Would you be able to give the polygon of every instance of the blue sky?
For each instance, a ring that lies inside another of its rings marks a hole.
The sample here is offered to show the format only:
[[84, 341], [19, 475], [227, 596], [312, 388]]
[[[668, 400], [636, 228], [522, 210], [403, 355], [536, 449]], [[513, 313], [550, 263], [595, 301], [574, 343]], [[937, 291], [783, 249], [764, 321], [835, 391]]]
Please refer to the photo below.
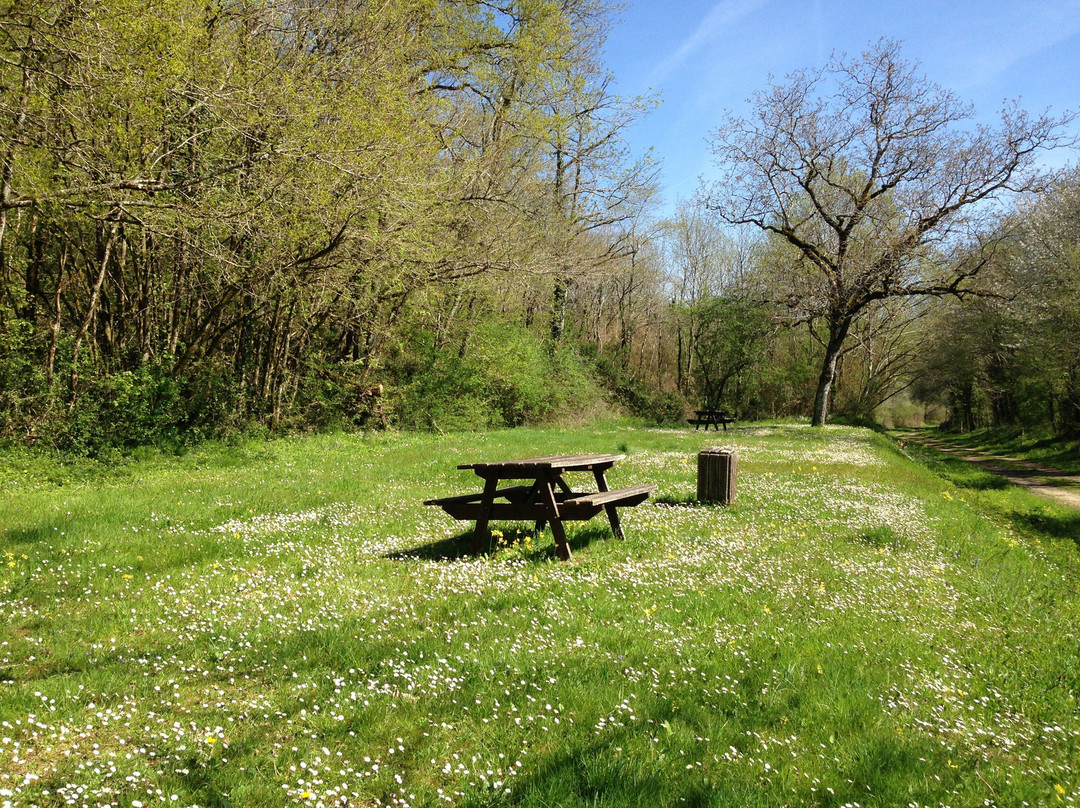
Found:
[[[628, 4], [608, 39], [605, 58], [624, 97], [659, 91], [664, 104], [636, 127], [629, 140], [637, 153], [652, 147], [663, 164], [664, 199], [668, 209], [678, 196], [690, 197], [698, 187], [698, 177], [712, 171], [706, 138], [723, 120], [726, 111], [744, 114], [751, 94], [795, 69], [823, 64], [833, 52], [855, 55], [883, 36], [901, 41], [906, 59], [920, 63], [925, 74], [975, 106], [978, 120], [992, 124], [1006, 99], [1017, 99], [1033, 114], [1049, 108], [1057, 113], [1080, 108], [1080, 0], [706, 0], [637, 0]], [[1077, 151], [1050, 156], [1049, 165], [1077, 163]]]

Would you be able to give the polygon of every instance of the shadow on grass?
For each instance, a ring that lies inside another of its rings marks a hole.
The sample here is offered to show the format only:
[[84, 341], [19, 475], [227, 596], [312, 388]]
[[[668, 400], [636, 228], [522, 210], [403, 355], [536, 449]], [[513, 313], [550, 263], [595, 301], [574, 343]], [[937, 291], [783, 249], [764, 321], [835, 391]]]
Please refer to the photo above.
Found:
[[471, 529], [438, 541], [420, 545], [414, 548], [388, 553], [384, 557], [393, 560], [419, 559], [432, 561], [441, 560], [455, 560], [472, 555], [473, 539], [473, 532]]
[[980, 491], [995, 490], [1002, 490], [1012, 485], [1008, 477], [986, 472], [953, 475], [952, 480], [957, 487]]
[[[486, 539], [483, 554], [489, 556], [512, 549], [528, 562], [539, 562], [557, 559], [556, 548], [549, 527], [539, 535], [535, 535], [531, 527], [511, 525], [493, 530], [500, 538], [490, 534]], [[418, 559], [432, 561], [452, 561], [473, 556], [473, 530], [469, 529], [453, 536], [405, 550], [388, 553], [384, 557], [391, 560]], [[607, 524], [592, 524], [574, 529], [571, 522], [568, 526], [567, 539], [572, 553], [585, 549], [595, 540], [616, 540]]]
[[699, 504], [695, 495], [691, 494], [680, 497], [669, 494], [658, 496], [651, 498], [651, 504], [675, 506], [695, 506]]
[[1080, 547], [1080, 513], [1051, 513], [1042, 507], [1029, 511], [1012, 511], [1007, 517], [1019, 528], [1029, 531], [1035, 531], [1050, 537], [1062, 539], [1070, 539]]
[[4, 546], [11, 547], [21, 544], [35, 544], [47, 541], [55, 541], [61, 530], [66, 531], [71, 527], [66, 523], [55, 522], [28, 527], [12, 528], [0, 532], [0, 541]]
[[187, 767], [183, 771], [182, 778], [191, 790], [192, 794], [198, 796], [198, 804], [212, 808], [232, 808], [238, 804], [230, 798], [228, 784], [220, 782], [225, 779], [217, 771], [219, 767], [212, 759], [209, 766], [201, 765], [198, 759], [193, 756], [187, 762]]
[[[548, 806], [579, 805], [602, 806], [630, 805], [639, 806], [664, 806], [676, 804], [690, 808], [704, 808], [718, 804], [715, 793], [699, 776], [674, 774], [662, 767], [651, 766], [641, 755], [623, 754], [617, 743], [630, 747], [633, 736], [628, 731], [614, 731], [608, 740], [574, 744], [544, 753], [532, 772], [514, 779], [512, 790], [501, 805], [531, 804]], [[461, 805], [476, 808], [492, 804], [487, 796], [467, 800]]]
[[656, 497], [650, 500], [650, 504], [657, 505], [699, 508], [712, 508], [716, 507], [729, 508], [733, 509], [737, 507], [737, 501], [726, 505], [719, 502], [705, 502], [698, 500], [696, 494], [691, 494], [680, 497], [668, 494]]
[[891, 527], [887, 525], [880, 525], [857, 532], [853, 532], [850, 536], [851, 541], [874, 548], [889, 548], [895, 552], [910, 549], [911, 545], [910, 541], [898, 533]]
[[984, 491], [1005, 489], [1011, 485], [1009, 479], [1002, 475], [983, 470], [964, 460], [953, 458], [931, 449], [920, 452], [925, 464], [935, 473], [951, 482], [959, 488]]

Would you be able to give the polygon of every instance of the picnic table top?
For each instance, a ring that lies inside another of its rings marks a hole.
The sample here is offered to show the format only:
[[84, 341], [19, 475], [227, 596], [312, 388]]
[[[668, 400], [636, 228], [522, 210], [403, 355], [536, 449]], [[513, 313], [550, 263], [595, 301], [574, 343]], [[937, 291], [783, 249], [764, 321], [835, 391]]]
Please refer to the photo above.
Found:
[[515, 474], [524, 474], [528, 476], [546, 472], [584, 471], [609, 468], [617, 462], [626, 458], [624, 454], [601, 454], [597, 455], [556, 455], [510, 460], [460, 464], [457, 469], [471, 469], [481, 476], [494, 476], [509, 477]]

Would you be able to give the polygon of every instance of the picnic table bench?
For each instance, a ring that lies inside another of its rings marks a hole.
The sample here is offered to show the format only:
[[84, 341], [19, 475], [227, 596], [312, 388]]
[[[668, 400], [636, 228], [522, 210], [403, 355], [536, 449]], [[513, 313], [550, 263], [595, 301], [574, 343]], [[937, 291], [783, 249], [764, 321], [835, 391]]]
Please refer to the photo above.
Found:
[[725, 410], [717, 410], [708, 409], [704, 410], [695, 410], [696, 417], [687, 419], [687, 423], [694, 424], [696, 430], [703, 424], [705, 427], [706, 432], [711, 424], [717, 432], [722, 425], [725, 432], [728, 423], [735, 423], [735, 417]]
[[[605, 510], [614, 535], [620, 539], [624, 536], [616, 508], [637, 506], [658, 488], [655, 484], [645, 484], [610, 490], [606, 481], [605, 472], [626, 455], [614, 455], [563, 455], [529, 458], [517, 460], [460, 464], [457, 469], [472, 470], [485, 481], [483, 492], [428, 500], [423, 504], [438, 506], [457, 520], [474, 520], [473, 553], [481, 554], [489, 522], [493, 520], [534, 521], [536, 531], [543, 530], [547, 522], [551, 524], [559, 559], [570, 560], [571, 554], [562, 522], [569, 520], [585, 521]], [[598, 490], [594, 492], [574, 492], [563, 477], [568, 472], [592, 472]], [[501, 483], [508, 480], [523, 480], [532, 482], [499, 488]]]

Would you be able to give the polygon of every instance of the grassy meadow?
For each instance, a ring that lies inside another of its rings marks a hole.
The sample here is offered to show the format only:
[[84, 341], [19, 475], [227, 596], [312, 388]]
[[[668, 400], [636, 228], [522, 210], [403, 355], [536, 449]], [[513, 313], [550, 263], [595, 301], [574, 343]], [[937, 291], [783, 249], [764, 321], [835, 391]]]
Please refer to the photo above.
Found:
[[[445, 435], [336, 435], [210, 447], [176, 458], [148, 456], [110, 466], [68, 465], [13, 453], [0, 459], [0, 806], [572, 806], [1023, 806], [1080, 804], [1080, 558], [1076, 515], [1021, 492], [975, 484], [949, 462], [908, 456], [886, 437], [860, 428], [743, 425], [721, 434], [622, 427]], [[457, 463], [577, 451], [628, 454], [608, 475], [612, 487], [655, 481], [660, 489], [647, 504], [622, 511], [626, 540], [615, 540], [603, 519], [568, 524], [575, 563], [557, 562], [550, 531], [534, 539], [525, 525], [495, 524], [498, 549], [479, 559], [460, 555], [470, 527], [420, 503], [429, 497], [477, 491], [480, 480]], [[738, 498], [729, 508], [695, 504], [696, 452], [706, 446], [730, 446], [739, 452]]]

